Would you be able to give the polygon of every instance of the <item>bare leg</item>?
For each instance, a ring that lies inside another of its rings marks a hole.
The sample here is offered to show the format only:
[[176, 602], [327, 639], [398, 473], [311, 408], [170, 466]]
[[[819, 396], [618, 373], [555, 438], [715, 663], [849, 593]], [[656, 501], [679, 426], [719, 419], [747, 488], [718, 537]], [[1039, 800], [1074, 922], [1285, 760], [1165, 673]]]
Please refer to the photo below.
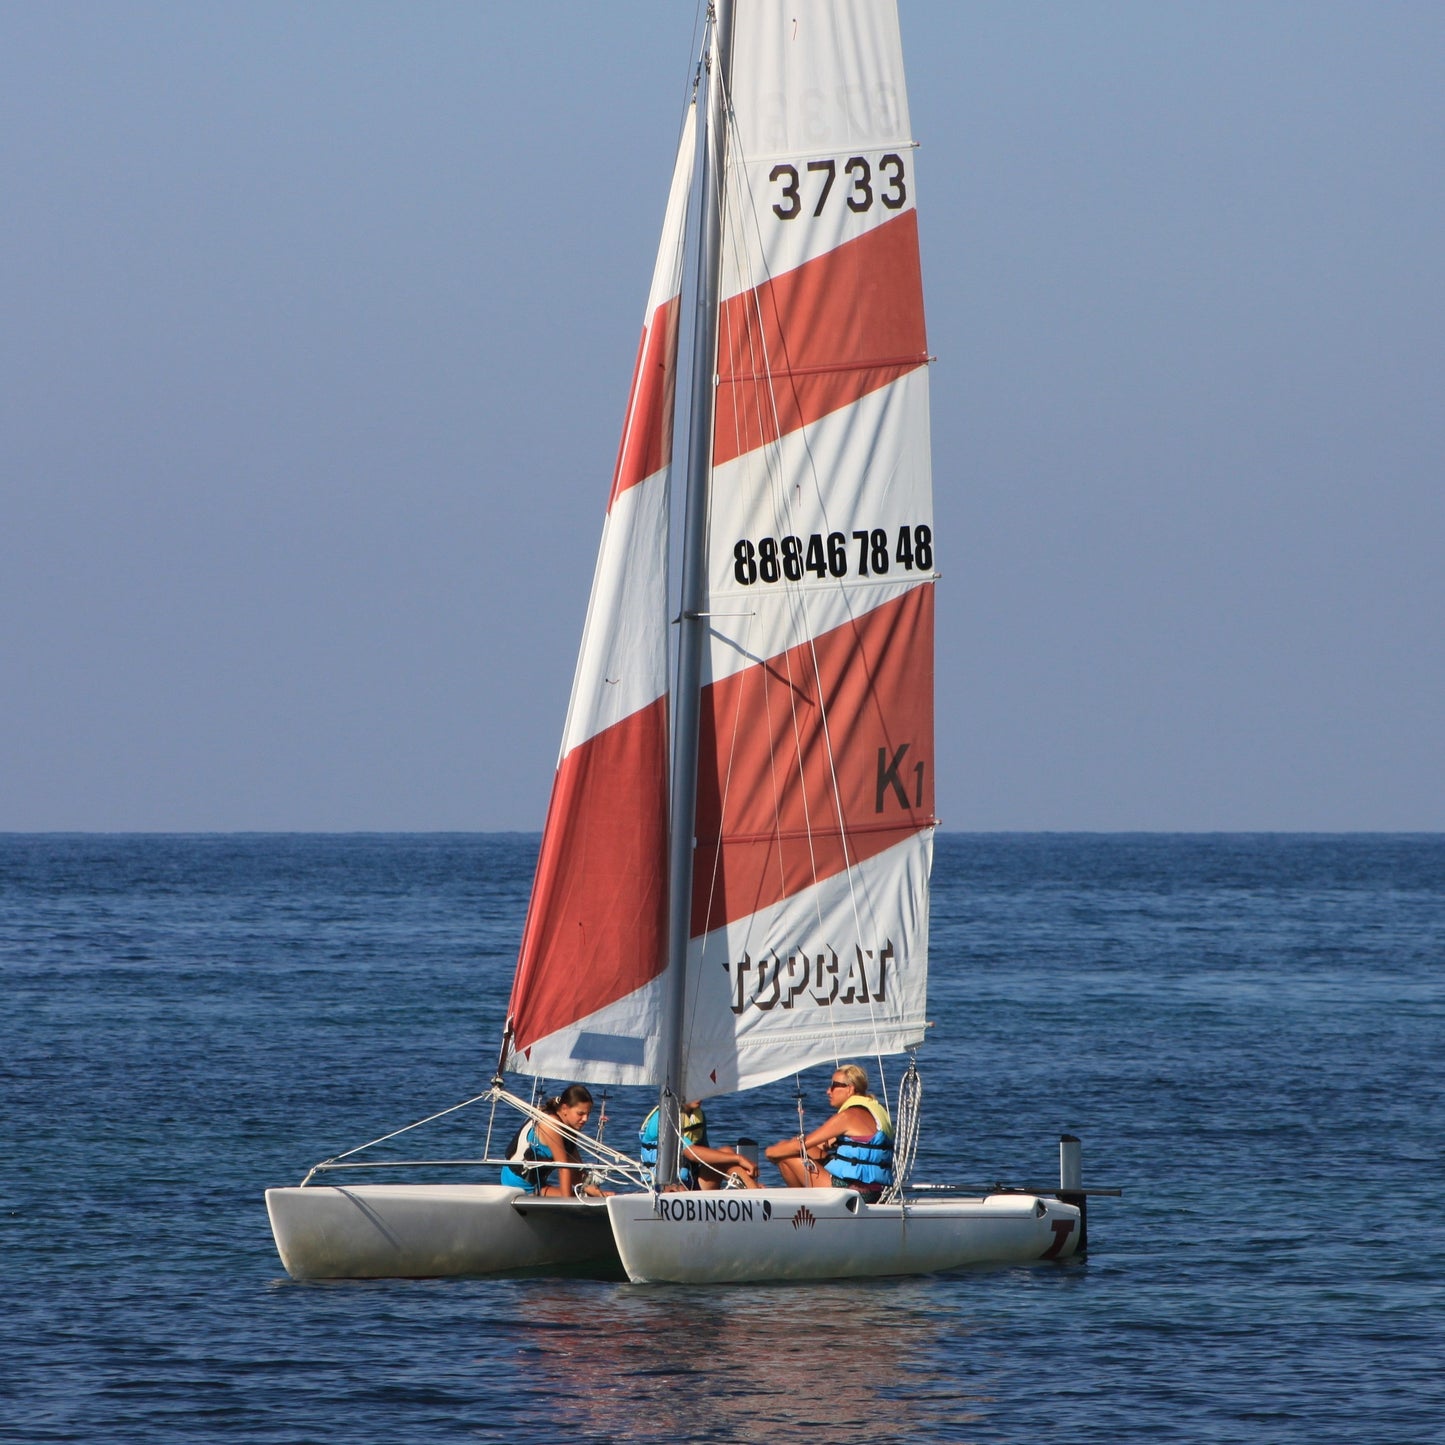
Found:
[[826, 1171], [816, 1161], [794, 1158], [776, 1161], [788, 1187], [801, 1188], [830, 1187], [831, 1181]]
[[793, 1188], [806, 1187], [806, 1180], [804, 1176], [803, 1163], [798, 1157], [777, 1161], [779, 1170], [782, 1175], [784, 1184]]

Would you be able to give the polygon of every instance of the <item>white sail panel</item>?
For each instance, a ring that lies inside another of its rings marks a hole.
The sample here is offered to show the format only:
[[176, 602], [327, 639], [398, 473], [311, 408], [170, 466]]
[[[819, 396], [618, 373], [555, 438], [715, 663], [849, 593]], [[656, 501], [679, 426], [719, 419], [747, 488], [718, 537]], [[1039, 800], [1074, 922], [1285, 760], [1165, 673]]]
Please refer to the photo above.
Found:
[[511, 1066], [522, 1072], [557, 1079], [582, 1080], [596, 1084], [652, 1084], [661, 1076], [663, 1042], [655, 1024], [661, 1009], [662, 981], [660, 977], [651, 980], [630, 993], [556, 1029], [527, 1048], [515, 1051]]
[[[709, 563], [713, 602], [710, 676], [714, 679], [786, 650], [801, 638], [826, 632], [932, 575], [934, 567], [927, 372], [921, 368], [806, 428], [783, 436], [774, 447], [752, 450], [714, 470]], [[839, 586], [839, 547], [848, 581], [859, 585]]]
[[851, 871], [846, 889], [812, 890], [692, 940], [686, 1020], [686, 1097], [697, 1098], [762, 1085], [820, 1059], [836, 1060], [897, 1052], [921, 1043], [926, 1028], [927, 885], [932, 853], [932, 830], [924, 830]]
[[648, 706], [665, 692], [667, 672], [666, 638], [656, 623], [664, 602], [660, 587], [667, 569], [668, 471], [664, 469], [617, 494], [606, 518], [560, 754], [564, 757], [596, 734]]
[[744, 0], [735, 7], [732, 84], [737, 149], [743, 157], [757, 159], [817, 153], [831, 149], [855, 150], [906, 142], [911, 135], [896, 4], [889, 0]]

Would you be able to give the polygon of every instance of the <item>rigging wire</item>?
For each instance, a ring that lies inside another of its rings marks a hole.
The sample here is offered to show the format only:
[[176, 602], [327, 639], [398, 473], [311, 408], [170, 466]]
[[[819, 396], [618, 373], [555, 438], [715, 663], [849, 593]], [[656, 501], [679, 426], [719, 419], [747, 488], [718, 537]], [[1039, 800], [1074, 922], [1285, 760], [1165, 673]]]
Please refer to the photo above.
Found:
[[910, 1051], [909, 1066], [899, 1081], [897, 1113], [894, 1120], [893, 1159], [893, 1180], [880, 1197], [880, 1202], [892, 1203], [901, 1199], [908, 1182], [916, 1156], [921, 1118], [922, 1081], [917, 1069], [915, 1048]]
[[533, 1122], [544, 1121], [594, 1162], [593, 1172], [599, 1177], [620, 1182], [643, 1184], [641, 1168], [630, 1156], [568, 1126], [554, 1115], [548, 1113], [535, 1102], [539, 1080], [533, 1079], [533, 1101], [525, 1100], [496, 1084], [486, 1092], [472, 1097], [313, 1165], [301, 1182], [304, 1188], [318, 1172], [371, 1167], [400, 1167], [405, 1165], [482, 1164], [506, 1163], [501, 1159], [492, 1159], [490, 1152], [491, 1126], [489, 1122], [486, 1155], [482, 1160], [381, 1160], [352, 1163], [345, 1162], [374, 1147], [484, 1100], [492, 1100], [494, 1115], [497, 1104], [507, 1104]]
[[807, 1154], [803, 1088], [801, 1074], [795, 1074], [795, 1098], [798, 1121], [798, 1134], [800, 1150], [800, 1164], [805, 1177], [813, 1171], [812, 1162]]

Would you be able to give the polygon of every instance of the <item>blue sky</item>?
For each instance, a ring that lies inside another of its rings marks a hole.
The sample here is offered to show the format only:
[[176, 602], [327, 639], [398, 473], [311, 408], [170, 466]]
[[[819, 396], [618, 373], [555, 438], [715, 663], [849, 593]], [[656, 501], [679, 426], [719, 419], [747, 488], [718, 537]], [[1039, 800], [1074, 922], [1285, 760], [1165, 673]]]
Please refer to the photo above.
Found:
[[[0, 607], [0, 829], [538, 829], [545, 806], [693, 47], [690, 3], [582, 7], [544, 4], [9, 5], [0, 10]], [[940, 562], [939, 791], [944, 826], [957, 829], [1445, 829], [1445, 567], [1445, 6], [1407, 3], [967, 4], [904, 0], [930, 333]]]

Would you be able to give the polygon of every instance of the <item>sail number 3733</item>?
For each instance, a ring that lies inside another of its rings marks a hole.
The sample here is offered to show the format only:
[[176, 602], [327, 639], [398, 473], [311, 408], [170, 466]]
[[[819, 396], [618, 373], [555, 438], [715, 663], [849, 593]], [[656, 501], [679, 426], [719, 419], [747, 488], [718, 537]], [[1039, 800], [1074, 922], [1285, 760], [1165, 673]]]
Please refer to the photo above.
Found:
[[887, 575], [893, 566], [903, 571], [930, 571], [934, 565], [931, 528], [925, 524], [900, 526], [895, 539], [883, 528], [853, 531], [851, 537], [841, 532], [815, 533], [805, 539], [795, 535], [738, 540], [733, 549], [735, 580], [741, 585], [801, 581], [808, 572], [820, 579]]
[[[904, 161], [898, 154], [890, 153], [879, 158], [876, 172], [867, 158], [854, 155], [841, 164], [844, 180], [841, 194], [851, 212], [860, 213], [872, 210], [876, 202], [889, 210], [900, 210], [907, 201]], [[793, 220], [804, 214], [806, 206], [811, 202], [811, 216], [822, 217], [838, 177], [839, 163], [832, 159], [809, 161], [802, 174], [796, 165], [786, 163], [775, 165], [770, 172], [769, 181], [781, 188], [771, 210], [781, 220]]]

